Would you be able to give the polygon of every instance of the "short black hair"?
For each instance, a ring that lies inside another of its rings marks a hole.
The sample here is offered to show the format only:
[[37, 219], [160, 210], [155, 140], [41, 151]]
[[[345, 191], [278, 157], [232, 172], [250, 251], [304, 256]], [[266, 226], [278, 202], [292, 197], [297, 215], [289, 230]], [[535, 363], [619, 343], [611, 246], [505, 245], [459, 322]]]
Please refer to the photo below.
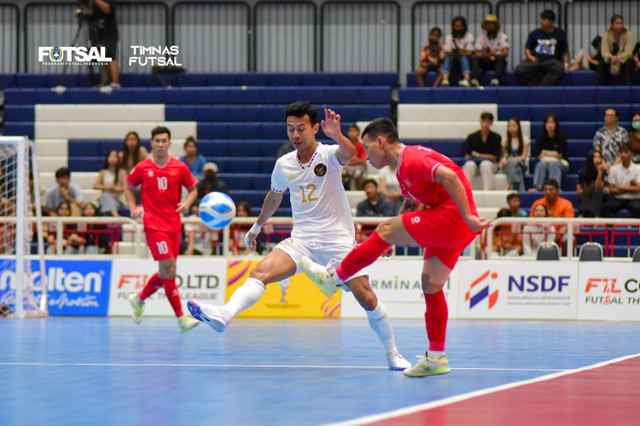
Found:
[[288, 105], [285, 111], [285, 119], [291, 116], [302, 118], [306, 115], [309, 116], [310, 121], [313, 126], [317, 123], [317, 111], [309, 102], [305, 101], [297, 101]]
[[442, 31], [439, 27], [435, 26], [437, 27], [433, 27], [430, 31], [430, 35], [431, 35], [435, 32], [437, 32], [441, 35], [440, 36], [442, 35]]
[[617, 109], [618, 108], [613, 107], [609, 106], [611, 107], [606, 107], [604, 111], [603, 115], [607, 113], [605, 112], [608, 110], [613, 110], [617, 118], [618, 116], [619, 118], [619, 113]]
[[545, 180], [543, 186], [544, 189], [544, 186], [548, 186], [549, 185], [554, 187], [557, 189], [559, 189], [559, 184], [557, 180], [552, 178]]
[[368, 184], [374, 184], [376, 187], [377, 189], [378, 185], [377, 180], [370, 178], [363, 182], [363, 188]]
[[623, 150], [633, 152], [633, 150], [630, 143], [628, 142], [624, 142], [626, 143], [622, 143], [619, 147], [619, 152]]
[[390, 143], [396, 143], [399, 139], [397, 130], [395, 126], [391, 120], [387, 118], [377, 118], [370, 122], [365, 128], [362, 133], [361, 137], [364, 138], [368, 133], [370, 139], [373, 140], [377, 139], [381, 135], [386, 137]]
[[198, 145], [197, 142], [193, 136], [188, 136], [185, 141], [184, 144], [184, 148], [186, 149], [188, 144], [191, 143], [192, 143], [195, 145], [196, 149], [198, 149]]
[[602, 37], [599, 35], [598, 35], [592, 40], [591, 45], [593, 48], [597, 48], [601, 45]]
[[494, 117], [492, 113], [490, 112], [483, 112], [481, 115], [481, 120], [489, 120], [492, 122], [494, 121]]
[[549, 9], [543, 10], [540, 15], [540, 18], [545, 19], [547, 19], [553, 22], [555, 22], [556, 18], [556, 15], [554, 11]]
[[170, 130], [166, 127], [162, 126], [158, 126], [151, 130], [151, 139], [153, 139], [156, 135], [160, 134], [164, 134], [164, 133], [168, 134], [170, 140], [171, 138], [171, 134]]
[[502, 208], [498, 211], [497, 216], [497, 218], [504, 217], [511, 217], [511, 211], [507, 208]]
[[71, 170], [67, 167], [62, 167], [55, 171], [55, 178], [58, 179], [62, 178], [63, 177], [70, 177], [71, 173]]
[[515, 192], [508, 194], [506, 198], [507, 202], [515, 198], [520, 198], [519, 194]]

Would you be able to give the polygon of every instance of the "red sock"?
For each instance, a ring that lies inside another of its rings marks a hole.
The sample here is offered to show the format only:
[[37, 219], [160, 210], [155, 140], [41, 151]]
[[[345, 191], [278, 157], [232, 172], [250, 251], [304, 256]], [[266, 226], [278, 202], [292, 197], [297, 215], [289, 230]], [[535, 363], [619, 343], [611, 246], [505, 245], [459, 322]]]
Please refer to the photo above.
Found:
[[174, 278], [172, 279], [163, 279], [164, 287], [166, 295], [175, 313], [176, 317], [180, 317], [184, 315], [182, 308], [181, 302], [178, 289]]
[[380, 257], [389, 246], [389, 244], [382, 240], [376, 230], [364, 242], [356, 246], [351, 251], [335, 269], [336, 273], [342, 280], [346, 280], [365, 267], [371, 264], [379, 257]]
[[425, 294], [426, 308], [425, 317], [426, 329], [429, 342], [429, 350], [434, 351], [444, 351], [445, 347], [446, 331], [448, 316], [448, 309], [446, 299], [443, 290], [433, 294]]
[[138, 297], [143, 301], [155, 293], [159, 289], [164, 286], [161, 278], [160, 278], [157, 273], [151, 276], [145, 285], [140, 293], [138, 293]]

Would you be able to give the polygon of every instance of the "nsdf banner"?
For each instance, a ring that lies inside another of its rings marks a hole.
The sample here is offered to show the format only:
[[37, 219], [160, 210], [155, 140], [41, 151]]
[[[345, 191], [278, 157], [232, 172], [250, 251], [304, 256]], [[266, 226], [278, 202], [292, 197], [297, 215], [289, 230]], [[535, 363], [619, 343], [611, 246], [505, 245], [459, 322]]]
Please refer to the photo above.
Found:
[[[340, 291], [330, 298], [326, 297], [304, 273], [299, 273], [287, 279], [267, 285], [265, 293], [255, 305], [238, 315], [240, 317], [292, 318], [309, 318], [340, 317]], [[233, 260], [228, 262], [226, 298], [227, 302], [231, 296], [249, 277], [250, 271], [260, 262], [256, 260]]]
[[[91, 260], [68, 260], [46, 260], [45, 264], [47, 281], [49, 315], [72, 316], [106, 316], [108, 311], [109, 293], [109, 285], [111, 277], [111, 261]], [[13, 309], [14, 302], [12, 294], [7, 290], [14, 285], [14, 272], [10, 269], [0, 272], [0, 303], [6, 303]], [[41, 277], [39, 261], [33, 260], [31, 264], [32, 273], [31, 278], [36, 289], [41, 289]], [[6, 299], [11, 294], [11, 300]], [[41, 292], [37, 292], [38, 297]]]
[[640, 321], [640, 265], [636, 263], [624, 263], [618, 262], [614, 263], [602, 262], [581, 262], [579, 270], [578, 319], [585, 320]]
[[[203, 258], [178, 258], [176, 283], [179, 290], [183, 308], [186, 312], [186, 303], [188, 299], [196, 299], [205, 303], [219, 305], [224, 304], [227, 261], [223, 259]], [[151, 276], [158, 271], [158, 263], [151, 259], [125, 259], [113, 261], [113, 274], [111, 282], [111, 292], [109, 308], [109, 315], [119, 316], [130, 315], [131, 311], [128, 295], [133, 292], [139, 292]], [[144, 316], [173, 316], [174, 314], [165, 293], [162, 288], [145, 301]]]
[[549, 261], [527, 262], [501, 260], [503, 261], [481, 261], [461, 262], [460, 267], [459, 299], [458, 314], [459, 318], [522, 319], [577, 319], [578, 263]]

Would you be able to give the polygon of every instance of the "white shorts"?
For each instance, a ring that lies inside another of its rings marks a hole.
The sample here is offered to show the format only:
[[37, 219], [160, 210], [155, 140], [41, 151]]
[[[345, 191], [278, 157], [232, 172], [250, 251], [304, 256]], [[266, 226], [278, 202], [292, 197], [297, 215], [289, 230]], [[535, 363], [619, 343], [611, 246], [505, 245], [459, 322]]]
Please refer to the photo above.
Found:
[[[300, 264], [302, 256], [307, 256], [315, 262], [321, 265], [326, 265], [333, 260], [335, 265], [339, 264], [356, 245], [354, 239], [344, 239], [328, 242], [311, 242], [298, 238], [292, 238], [290, 237], [280, 242], [275, 248], [283, 251], [296, 263], [296, 273], [303, 272]], [[368, 271], [364, 268], [349, 278], [351, 279], [362, 276], [369, 276]]]

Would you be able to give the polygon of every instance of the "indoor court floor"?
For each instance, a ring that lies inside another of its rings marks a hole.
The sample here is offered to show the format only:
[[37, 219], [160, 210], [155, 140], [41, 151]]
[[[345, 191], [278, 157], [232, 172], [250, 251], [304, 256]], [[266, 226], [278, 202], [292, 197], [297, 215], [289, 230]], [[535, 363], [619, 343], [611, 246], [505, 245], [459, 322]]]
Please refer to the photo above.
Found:
[[[425, 378], [407, 378], [400, 372], [388, 371], [382, 348], [366, 320], [310, 320], [235, 319], [223, 335], [203, 325], [181, 335], [174, 318], [146, 318], [137, 326], [128, 318], [87, 318], [53, 317], [43, 320], [0, 320], [0, 376], [3, 382], [0, 397], [0, 423], [9, 425], [314, 425], [335, 423], [352, 424], [503, 424], [507, 425], [548, 424], [638, 424], [638, 396], [640, 392], [640, 341], [637, 323], [552, 321], [449, 321], [447, 352], [453, 370], [450, 374]], [[401, 353], [413, 363], [426, 347], [424, 320], [394, 320], [396, 339]]]

